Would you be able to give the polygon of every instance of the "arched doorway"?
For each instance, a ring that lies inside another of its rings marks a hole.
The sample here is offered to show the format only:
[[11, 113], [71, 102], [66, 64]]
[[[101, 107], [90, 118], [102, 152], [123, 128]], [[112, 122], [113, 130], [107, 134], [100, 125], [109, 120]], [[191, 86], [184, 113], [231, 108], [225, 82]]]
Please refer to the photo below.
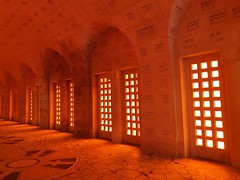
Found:
[[116, 28], [108, 28], [103, 31], [97, 40], [93, 54], [92, 65], [93, 84], [95, 87], [94, 97], [96, 97], [93, 106], [97, 107], [94, 115], [95, 119], [96, 133], [98, 137], [103, 138], [110, 139], [115, 142], [122, 142], [134, 144], [139, 144], [140, 132], [140, 107], [139, 90], [138, 86], [139, 82], [139, 76], [137, 63], [133, 47], [127, 38]]

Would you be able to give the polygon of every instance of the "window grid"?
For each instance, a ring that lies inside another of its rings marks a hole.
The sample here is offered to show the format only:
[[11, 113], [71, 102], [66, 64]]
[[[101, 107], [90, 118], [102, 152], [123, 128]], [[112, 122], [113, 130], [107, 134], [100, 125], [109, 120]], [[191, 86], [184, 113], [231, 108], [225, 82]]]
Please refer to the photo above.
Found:
[[33, 117], [33, 92], [31, 87], [29, 87], [29, 117], [30, 123], [32, 123]]
[[225, 149], [225, 140], [223, 126], [223, 114], [221, 85], [222, 86], [221, 82], [219, 66], [219, 60], [214, 60], [212, 61], [200, 62], [191, 64], [192, 85], [193, 105], [194, 115], [195, 131], [195, 135], [196, 145], [211, 148], [221, 149]]
[[101, 131], [108, 132], [112, 132], [112, 95], [111, 89], [112, 89], [111, 79], [110, 79], [106, 77], [103, 77], [99, 79], [99, 83], [100, 89], [99, 87], [100, 99], [100, 115]]
[[61, 89], [59, 85], [57, 83], [55, 86], [55, 95], [56, 95], [55, 99], [56, 103], [55, 101], [55, 106], [56, 110], [55, 108], [56, 116], [56, 125], [60, 125], [61, 123]]
[[74, 84], [75, 83], [71, 82], [69, 84], [69, 101], [70, 115], [69, 113], [70, 117], [70, 127], [74, 127]]
[[132, 136], [140, 136], [140, 124], [139, 105], [138, 84], [138, 74], [136, 73], [125, 73], [124, 77], [125, 89], [125, 94], [126, 112], [126, 131], [127, 135]]

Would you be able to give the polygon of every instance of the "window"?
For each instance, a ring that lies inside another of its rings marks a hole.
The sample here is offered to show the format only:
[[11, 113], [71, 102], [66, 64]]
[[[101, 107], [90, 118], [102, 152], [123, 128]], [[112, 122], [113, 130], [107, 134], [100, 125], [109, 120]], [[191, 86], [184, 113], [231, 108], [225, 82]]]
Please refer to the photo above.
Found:
[[56, 83], [55, 86], [55, 111], [56, 127], [58, 127], [61, 123], [61, 89], [60, 85]]
[[224, 131], [223, 126], [224, 125], [223, 120], [224, 112], [222, 106], [222, 95], [221, 86], [222, 86], [220, 77], [219, 60], [212, 60], [210, 61], [202, 61], [191, 64], [191, 69], [192, 93], [193, 101], [195, 132], [195, 142], [196, 146], [200, 146], [210, 148], [215, 148], [221, 150], [225, 149]]
[[69, 124], [70, 128], [73, 128], [74, 126], [74, 84], [71, 80], [69, 83], [69, 116], [70, 120]]
[[100, 117], [100, 130], [106, 132], [112, 132], [112, 88], [111, 79], [103, 76], [99, 78], [99, 94], [100, 100], [99, 98], [100, 107], [99, 105]]
[[139, 105], [138, 85], [138, 73], [134, 72], [129, 73], [127, 72], [124, 73], [125, 94], [126, 120], [125, 118], [126, 124], [126, 134], [129, 136], [140, 136], [140, 124]]

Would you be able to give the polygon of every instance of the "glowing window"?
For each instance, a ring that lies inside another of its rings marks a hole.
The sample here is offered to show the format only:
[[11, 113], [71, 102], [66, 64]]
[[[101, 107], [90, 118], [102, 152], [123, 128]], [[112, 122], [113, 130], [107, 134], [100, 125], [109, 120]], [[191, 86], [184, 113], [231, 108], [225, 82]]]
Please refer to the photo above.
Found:
[[206, 136], [208, 137], [212, 137], [213, 136], [212, 131], [213, 130], [206, 130]]
[[33, 116], [33, 92], [31, 87], [28, 87], [28, 93], [29, 103], [28, 101], [29, 105], [29, 123], [32, 124]]
[[199, 92], [197, 91], [193, 93], [194, 98], [199, 98]]
[[205, 88], [209, 88], [209, 82], [208, 81], [204, 81], [202, 84], [202, 87]]
[[209, 91], [203, 91], [203, 96], [204, 98], [208, 98], [209, 96]]
[[196, 144], [198, 146], [203, 146], [203, 140], [198, 138], [197, 137]]
[[201, 120], [196, 120], [195, 123], [196, 126], [201, 126]]
[[218, 67], [218, 60], [214, 61], [212, 61], [211, 64], [212, 67]]
[[221, 121], [216, 121], [216, 127], [219, 128], [223, 128], [223, 122]]
[[225, 147], [224, 142], [220, 141], [218, 141], [217, 146], [218, 149], [225, 149]]
[[217, 138], [223, 139], [224, 138], [224, 134], [223, 131], [217, 131]]
[[194, 88], [199, 88], [199, 83], [197, 82], [195, 83], [193, 83], [193, 88], [196, 89]]
[[222, 99], [221, 94], [222, 93], [220, 88], [224, 87], [221, 83], [221, 73], [218, 60], [208, 61], [203, 62], [199, 62], [191, 64], [191, 68], [192, 86], [193, 110], [194, 114], [195, 134], [196, 146], [204, 146], [207, 148], [212, 148], [225, 149], [224, 142], [223, 119]]
[[219, 71], [217, 70], [213, 71], [212, 72], [212, 77], [219, 77]]
[[202, 64], [201, 62], [201, 69], [207, 69], [208, 67], [207, 62], [203, 62]]
[[211, 111], [209, 110], [205, 110], [204, 112], [204, 116], [207, 117], [211, 117]]
[[205, 126], [208, 127], [212, 127], [212, 121], [210, 120], [206, 120], [205, 122]]
[[193, 79], [198, 79], [198, 73], [193, 73], [192, 76]]
[[55, 83], [55, 111], [56, 115], [55, 113], [56, 123], [56, 128], [58, 128], [58, 127], [61, 123], [61, 88], [59, 84]]
[[69, 109], [70, 115], [69, 113], [70, 118], [69, 116], [70, 120], [70, 124], [69, 122], [70, 127], [74, 127], [74, 83], [70, 81], [69, 84], [69, 107], [70, 111]]
[[[140, 123], [139, 112], [139, 108], [136, 108], [139, 106], [138, 89], [138, 74], [135, 72], [131, 72], [125, 71], [125, 80], [124, 78], [125, 90], [125, 104], [127, 105], [126, 114], [126, 131], [127, 135], [132, 136], [140, 136]], [[128, 90], [126, 90], [126, 89], [130, 89]]]
[[215, 90], [217, 91], [213, 91], [213, 97], [220, 97], [220, 90]]
[[198, 65], [196, 64], [192, 64], [192, 70], [197, 70], [198, 69]]
[[[112, 93], [111, 86], [111, 79], [103, 76], [99, 78], [99, 84], [100, 100], [99, 104], [100, 104], [100, 119], [101, 125], [100, 123], [101, 129], [101, 131], [108, 132], [112, 132], [112, 122], [111, 105], [111, 91]], [[127, 76], [126, 78], [128, 78]]]
[[213, 140], [207, 140], [206, 142], [206, 146], [212, 148], [213, 146]]
[[213, 81], [213, 87], [220, 87], [220, 83], [219, 80], [215, 80], [217, 81]]
[[199, 110], [195, 110], [195, 115], [196, 117], [200, 117], [201, 115], [201, 111]]
[[202, 136], [202, 130], [198, 129], [196, 131], [196, 135], [198, 136]]
[[208, 78], [208, 72], [202, 72], [202, 77], [203, 79]]
[[204, 107], [210, 107], [210, 101], [204, 101]]
[[221, 118], [222, 116], [222, 111], [215, 111], [215, 117]]
[[221, 101], [220, 100], [216, 100], [215, 102], [214, 100], [214, 107], [219, 107], [220, 109], [221, 105]]
[[200, 107], [200, 101], [194, 101], [194, 107]]

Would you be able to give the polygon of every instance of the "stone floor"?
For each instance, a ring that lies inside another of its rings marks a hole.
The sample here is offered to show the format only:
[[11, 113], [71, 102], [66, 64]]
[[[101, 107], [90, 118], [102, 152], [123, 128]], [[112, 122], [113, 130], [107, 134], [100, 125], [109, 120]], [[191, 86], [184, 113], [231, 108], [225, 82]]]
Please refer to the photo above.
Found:
[[167, 157], [159, 156], [152, 154], [145, 154], [137, 147], [124, 144], [114, 144], [108, 141], [99, 139], [77, 139], [73, 138], [72, 134], [68, 133], [59, 132], [55, 130], [42, 130], [35, 126], [0, 120], [0, 179], [5, 180], [38, 180], [36, 179], [53, 180], [74, 179], [93, 180], [98, 179], [109, 180], [154, 179], [164, 180], [193, 179], [203, 179], [210, 180], [214, 179], [218, 180], [222, 179], [226, 180], [231, 179], [240, 179], [240, 170], [232, 168], [223, 164], [194, 159], [172, 159]]

